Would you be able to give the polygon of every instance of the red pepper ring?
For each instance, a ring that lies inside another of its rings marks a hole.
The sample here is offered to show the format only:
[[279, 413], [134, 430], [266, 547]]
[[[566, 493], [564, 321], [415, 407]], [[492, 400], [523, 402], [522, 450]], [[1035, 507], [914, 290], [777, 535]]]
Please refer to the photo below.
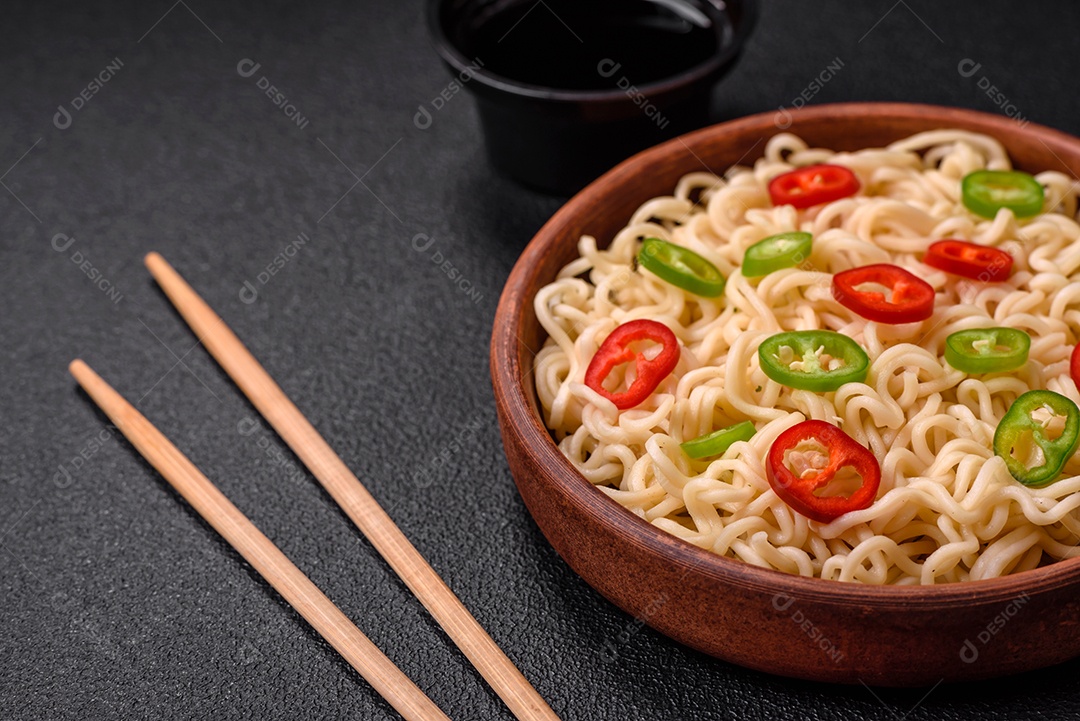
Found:
[[952, 239], [947, 239], [931, 243], [922, 260], [927, 265], [957, 275], [985, 282], [994, 282], [1006, 280], [1012, 271], [1013, 259], [1010, 254], [997, 248], [979, 245], [971, 242]]
[[[681, 352], [676, 336], [666, 325], [646, 318], [627, 322], [617, 327], [603, 342], [590, 362], [585, 375], [585, 385], [611, 401], [622, 411], [642, 403], [674, 369], [679, 360]], [[604, 382], [617, 366], [634, 361], [637, 375], [626, 390], [614, 393], [604, 388]], [[647, 358], [644, 352], [634, 350], [629, 346], [633, 343], [646, 340], [655, 342], [661, 346], [659, 353], [651, 358]]]
[[790, 205], [797, 209], [803, 209], [845, 198], [858, 192], [861, 186], [855, 174], [849, 169], [843, 166], [828, 164], [818, 164], [795, 169], [777, 176], [769, 182], [768, 187], [770, 198], [774, 206]]
[[[834, 275], [832, 281], [832, 294], [839, 303], [866, 319], [889, 324], [899, 324], [921, 321], [931, 317], [934, 308], [935, 292], [931, 285], [903, 268], [889, 264], [874, 264], [843, 271]], [[880, 284], [890, 289], [891, 297], [888, 301], [881, 292], [857, 290], [859, 286], [868, 283]]]
[[1078, 389], [1080, 389], [1080, 344], [1077, 344], [1072, 352], [1070, 360], [1070, 375]]
[[[767, 478], [772, 488], [781, 499], [796, 512], [815, 521], [827, 523], [846, 513], [867, 508], [875, 501], [880, 482], [880, 465], [871, 452], [835, 426], [821, 420], [807, 420], [788, 429], [779, 435], [770, 448], [766, 461]], [[806, 441], [816, 441], [828, 454], [827, 466], [819, 469], [812, 462], [799, 476], [789, 468], [787, 454]], [[817, 496], [814, 492], [827, 486], [843, 467], [852, 467], [862, 479], [861, 485], [847, 497], [841, 495]]]

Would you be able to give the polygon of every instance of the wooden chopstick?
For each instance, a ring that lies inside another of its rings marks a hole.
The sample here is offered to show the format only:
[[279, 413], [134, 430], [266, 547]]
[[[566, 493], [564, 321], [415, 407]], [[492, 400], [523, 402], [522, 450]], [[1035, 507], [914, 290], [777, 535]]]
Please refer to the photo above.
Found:
[[405, 719], [420, 721], [449, 721], [448, 717], [365, 636], [336, 605], [245, 516], [213, 484], [191, 461], [136, 409], [81, 360], [74, 360], [69, 367], [70, 372], [100, 408], [105, 412], [132, 444], [214, 529], [254, 567], [289, 604], [361, 674]]
[[558, 717], [410, 542], [352, 472], [225, 323], [173, 268], [156, 252], [145, 257], [146, 266], [184, 319], [222, 367], [264, 417], [304, 463], [502, 699], [515, 716], [523, 721], [558, 721]]

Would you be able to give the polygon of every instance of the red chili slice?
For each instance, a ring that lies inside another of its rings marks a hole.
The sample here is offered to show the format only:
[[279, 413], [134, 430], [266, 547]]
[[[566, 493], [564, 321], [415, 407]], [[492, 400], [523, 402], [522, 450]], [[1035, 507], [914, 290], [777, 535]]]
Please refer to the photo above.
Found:
[[922, 260], [927, 265], [957, 275], [986, 282], [995, 282], [1005, 280], [1010, 275], [1013, 263], [1012, 255], [1002, 250], [961, 240], [948, 239], [931, 243]]
[[1070, 365], [1070, 373], [1074, 383], [1080, 390], [1080, 343], [1074, 349], [1071, 356]]
[[[827, 523], [846, 513], [867, 508], [874, 502], [880, 483], [880, 466], [872, 453], [835, 426], [820, 420], [807, 420], [790, 428], [779, 435], [769, 450], [766, 461], [766, 470], [769, 483], [778, 496], [797, 513], [816, 521]], [[843, 467], [851, 467], [861, 476], [861, 485], [849, 495], [817, 496], [815, 492], [827, 486]], [[799, 444], [813, 440], [819, 447], [799, 451]], [[805, 468], [799, 473], [794, 472], [789, 464], [794, 463]], [[789, 458], [789, 452], [804, 453], [803, 458]], [[827, 463], [822, 468], [820, 461], [827, 459]]]
[[861, 187], [857, 178], [851, 170], [842, 166], [826, 164], [819, 164], [801, 168], [779, 175], [771, 180], [768, 187], [773, 206], [790, 205], [798, 209], [803, 209], [854, 195]]
[[[838, 302], [866, 319], [891, 324], [897, 324], [921, 321], [932, 316], [935, 296], [933, 288], [926, 282], [904, 269], [890, 264], [875, 264], [843, 271], [834, 275], [832, 282], [832, 294]], [[887, 300], [882, 292], [857, 290], [859, 286], [870, 283], [886, 286], [891, 292], [891, 298]]]
[[[621, 410], [634, 407], [646, 399], [666, 376], [673, 371], [680, 357], [680, 349], [675, 335], [667, 326], [653, 320], [639, 319], [622, 324], [613, 331], [600, 346], [590, 363], [585, 375], [586, 385], [615, 404]], [[604, 382], [617, 366], [634, 361], [636, 368], [635, 378], [626, 390], [616, 393], [611, 392], [604, 388]], [[661, 346], [659, 353], [648, 359], [643, 351], [636, 351], [629, 346], [637, 341], [653, 341]]]

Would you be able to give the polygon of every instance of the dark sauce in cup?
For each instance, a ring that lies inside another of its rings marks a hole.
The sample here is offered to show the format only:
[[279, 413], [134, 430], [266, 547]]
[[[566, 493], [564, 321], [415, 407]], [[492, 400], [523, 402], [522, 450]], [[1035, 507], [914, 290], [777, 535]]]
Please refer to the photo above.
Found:
[[486, 71], [520, 83], [561, 90], [605, 90], [615, 88], [620, 81], [640, 86], [664, 80], [707, 61], [732, 37], [732, 28], [721, 3], [690, 0], [513, 0], [478, 4], [470, 22], [458, 28], [457, 43], [463, 53], [481, 62]]
[[452, 81], [434, 102], [418, 107], [415, 121], [421, 129], [434, 122], [433, 116], [453, 94], [463, 89], [474, 96], [490, 162], [497, 170], [531, 187], [567, 195], [635, 152], [709, 123], [711, 116], [712, 91], [716, 81], [732, 67], [756, 19], [758, 0], [429, 0], [428, 20], [435, 46], [452, 72]]

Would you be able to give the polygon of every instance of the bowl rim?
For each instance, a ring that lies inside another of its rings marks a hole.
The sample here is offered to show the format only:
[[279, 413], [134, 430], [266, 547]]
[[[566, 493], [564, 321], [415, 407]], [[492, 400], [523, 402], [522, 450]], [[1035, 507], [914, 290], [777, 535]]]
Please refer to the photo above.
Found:
[[798, 132], [799, 121], [820, 121], [845, 112], [867, 120], [889, 118], [959, 120], [999, 139], [1008, 134], [1034, 135], [1057, 157], [1054, 146], [1080, 148], [1080, 139], [1034, 122], [1021, 126], [1012, 118], [980, 111], [925, 104], [885, 102], [849, 102], [789, 109], [791, 124], [781, 129], [775, 124], [775, 112], [760, 113], [703, 128], [654, 146], [626, 159], [573, 196], [535, 234], [510, 272], [496, 309], [491, 340], [491, 376], [497, 403], [535, 461], [560, 483], [572, 502], [588, 507], [595, 518], [621, 540], [716, 581], [755, 590], [847, 606], [912, 607], [920, 611], [962, 603], [993, 603], [1080, 583], [1080, 557], [1058, 561], [1042, 567], [992, 579], [932, 585], [879, 586], [800, 576], [757, 566], [705, 550], [656, 527], [626, 509], [594, 487], [559, 450], [540, 416], [533, 412], [528, 394], [535, 398], [531, 371], [524, 372], [518, 360], [525, 346], [519, 329], [523, 303], [531, 313], [532, 295], [524, 293], [534, 282], [539, 259], [562, 227], [582, 209], [603, 201], [607, 186], [640, 174], [642, 169], [676, 151], [682, 153], [703, 141], [716, 140], [728, 133], [760, 126], [764, 134], [770, 126], [776, 132]]
[[[627, 91], [616, 87], [609, 90], [576, 90], [556, 88], [521, 82], [476, 66], [474, 61], [461, 52], [445, 32], [441, 17], [442, 9], [449, 0], [428, 0], [426, 14], [429, 35], [437, 52], [455, 72], [464, 75], [497, 93], [507, 96], [560, 103], [624, 103], [633, 102], [627, 95]], [[662, 96], [708, 79], [732, 62], [742, 49], [749, 34], [757, 23], [759, 0], [738, 0], [741, 14], [738, 24], [732, 22], [733, 30], [729, 43], [704, 61], [663, 79], [635, 85], [636, 89], [646, 96]], [[724, 0], [701, 0], [730, 17], [730, 12]]]

